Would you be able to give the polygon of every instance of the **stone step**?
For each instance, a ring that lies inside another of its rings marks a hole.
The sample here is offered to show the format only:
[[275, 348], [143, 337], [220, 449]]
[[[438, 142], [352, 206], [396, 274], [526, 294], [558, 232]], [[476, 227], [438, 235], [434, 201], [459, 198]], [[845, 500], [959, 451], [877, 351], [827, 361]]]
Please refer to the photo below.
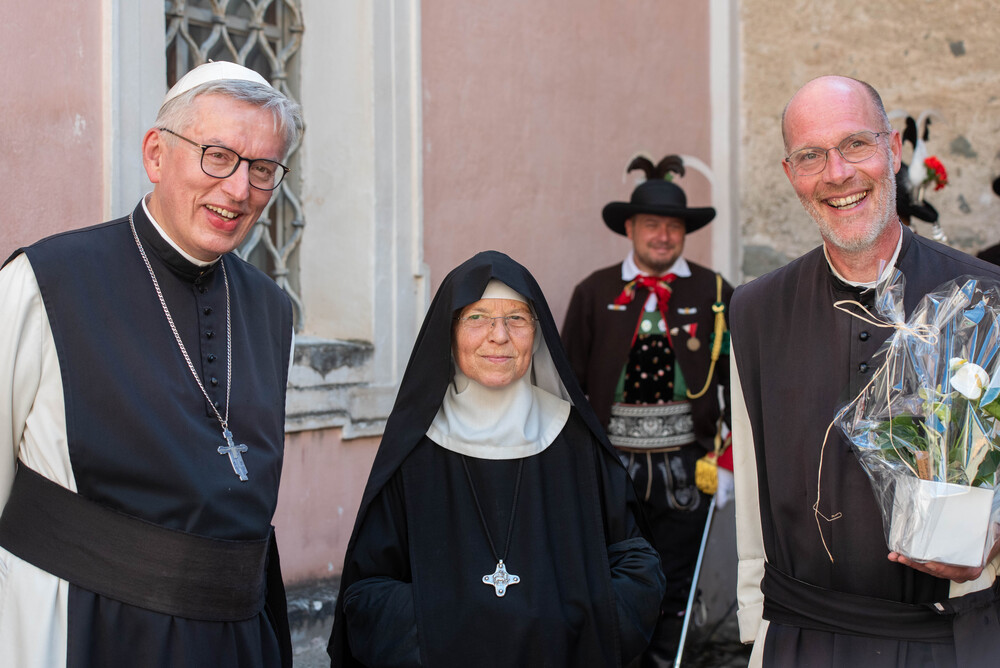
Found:
[[326, 649], [332, 627], [340, 577], [289, 586], [286, 590], [288, 605], [288, 611], [294, 655], [294, 668], [329, 668], [330, 662]]

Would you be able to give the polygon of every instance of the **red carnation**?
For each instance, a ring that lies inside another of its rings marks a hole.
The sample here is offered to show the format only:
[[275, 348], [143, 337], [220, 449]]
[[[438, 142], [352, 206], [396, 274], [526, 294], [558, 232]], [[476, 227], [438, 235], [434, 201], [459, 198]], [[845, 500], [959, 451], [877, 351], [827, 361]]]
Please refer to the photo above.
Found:
[[947, 185], [948, 179], [946, 170], [943, 164], [934, 156], [930, 156], [924, 160], [924, 164], [927, 169], [927, 176], [924, 182], [934, 182], [935, 186], [934, 190], [939, 190], [943, 188]]

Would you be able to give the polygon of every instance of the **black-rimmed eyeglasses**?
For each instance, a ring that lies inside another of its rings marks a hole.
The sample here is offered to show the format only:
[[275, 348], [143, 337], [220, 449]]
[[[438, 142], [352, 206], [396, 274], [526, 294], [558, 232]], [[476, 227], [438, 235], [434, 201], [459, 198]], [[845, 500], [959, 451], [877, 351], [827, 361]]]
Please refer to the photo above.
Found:
[[249, 181], [251, 186], [264, 191], [271, 191], [278, 187], [283, 179], [290, 169], [278, 162], [266, 159], [252, 159], [244, 158], [231, 149], [218, 145], [206, 145], [198, 143], [167, 128], [159, 128], [160, 131], [169, 133], [201, 149], [201, 168], [206, 175], [221, 179], [227, 178], [236, 172], [241, 162], [247, 162], [249, 167]]
[[798, 176], [805, 176], [817, 174], [823, 171], [827, 163], [828, 153], [833, 150], [838, 151], [843, 159], [850, 163], [859, 163], [873, 156], [877, 152], [879, 136], [891, 134], [887, 131], [880, 132], [862, 131], [848, 136], [836, 146], [826, 149], [815, 147], [804, 148], [794, 152], [785, 158], [794, 172]]

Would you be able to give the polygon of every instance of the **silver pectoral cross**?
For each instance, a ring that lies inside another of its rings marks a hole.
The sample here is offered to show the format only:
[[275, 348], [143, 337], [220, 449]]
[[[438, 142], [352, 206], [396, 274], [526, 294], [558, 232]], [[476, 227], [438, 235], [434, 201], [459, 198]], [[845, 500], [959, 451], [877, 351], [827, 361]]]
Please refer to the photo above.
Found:
[[235, 445], [232, 434], [228, 429], [224, 429], [223, 435], [228, 445], [218, 447], [218, 453], [224, 455], [228, 455], [234, 471], [239, 477], [241, 481], [248, 481], [247, 469], [242, 457], [242, 452], [246, 452], [249, 448], [244, 444]]
[[497, 597], [502, 597], [505, 595], [507, 586], [517, 584], [520, 582], [519, 576], [507, 572], [506, 567], [501, 559], [497, 565], [495, 572], [490, 575], [483, 575], [482, 582], [493, 586]]

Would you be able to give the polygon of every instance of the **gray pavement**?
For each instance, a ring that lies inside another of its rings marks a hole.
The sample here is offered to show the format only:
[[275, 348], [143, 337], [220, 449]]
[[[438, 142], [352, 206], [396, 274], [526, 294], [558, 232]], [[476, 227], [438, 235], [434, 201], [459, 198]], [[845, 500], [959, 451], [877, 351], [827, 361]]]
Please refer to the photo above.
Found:
[[339, 578], [333, 578], [328, 580], [292, 587], [287, 590], [289, 618], [291, 628], [294, 657], [293, 668], [329, 668], [330, 660], [326, 652], [326, 648], [330, 635], [337, 592], [339, 588]]
[[685, 649], [682, 665], [686, 668], [745, 668], [748, 664], [751, 647], [742, 645], [739, 640], [735, 610], [718, 622], [718, 626], [699, 629], [689, 640]]

